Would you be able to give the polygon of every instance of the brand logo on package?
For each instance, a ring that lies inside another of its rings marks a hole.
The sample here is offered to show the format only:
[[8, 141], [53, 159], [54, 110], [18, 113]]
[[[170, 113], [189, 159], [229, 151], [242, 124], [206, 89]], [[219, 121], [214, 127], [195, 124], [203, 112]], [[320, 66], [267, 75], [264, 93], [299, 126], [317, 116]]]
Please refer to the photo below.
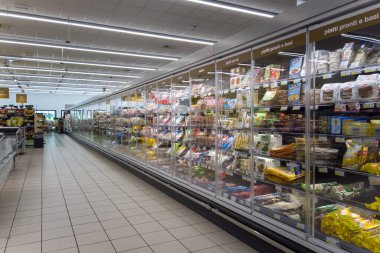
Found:
[[380, 23], [380, 8], [364, 13], [342, 20], [333, 23], [316, 29], [310, 32], [310, 41], [317, 41], [329, 38], [360, 29]]
[[253, 59], [258, 59], [267, 56], [271, 55], [276, 54], [281, 51], [285, 51], [291, 49], [303, 46], [306, 44], [306, 35], [307, 34], [304, 33], [297, 35], [268, 45], [263, 47], [258, 48], [253, 50], [252, 55], [253, 55]]
[[27, 103], [27, 94], [16, 94], [16, 103], [20, 103], [24, 104], [22, 103]]
[[9, 88], [0, 88], [0, 99], [8, 99], [9, 97]]

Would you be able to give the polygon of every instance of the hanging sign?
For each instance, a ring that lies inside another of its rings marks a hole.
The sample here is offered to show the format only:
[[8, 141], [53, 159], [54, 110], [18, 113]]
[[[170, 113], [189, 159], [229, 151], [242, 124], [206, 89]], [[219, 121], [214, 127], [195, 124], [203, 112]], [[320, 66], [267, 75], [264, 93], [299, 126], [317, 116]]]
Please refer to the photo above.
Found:
[[250, 66], [251, 60], [251, 52], [249, 51], [247, 52], [241, 53], [237, 55], [221, 60], [217, 62], [217, 69], [220, 70], [226, 68], [234, 67], [238, 65], [240, 63], [248, 63]]
[[376, 8], [376, 9], [360, 14], [338, 21], [321, 27], [315, 29], [310, 32], [310, 41], [317, 41], [337, 36], [341, 35], [341, 34], [350, 32], [367, 27], [375, 25], [380, 23], [380, 8]]
[[20, 104], [27, 103], [27, 94], [16, 94], [16, 103], [22, 103]]
[[9, 88], [0, 87], [0, 99], [8, 99], [9, 97]]

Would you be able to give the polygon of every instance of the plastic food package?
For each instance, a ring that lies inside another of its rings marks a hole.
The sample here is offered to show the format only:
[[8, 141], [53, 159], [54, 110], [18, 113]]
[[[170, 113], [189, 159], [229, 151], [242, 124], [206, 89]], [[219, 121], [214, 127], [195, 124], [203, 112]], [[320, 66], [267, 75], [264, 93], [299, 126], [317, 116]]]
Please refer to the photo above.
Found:
[[260, 100], [260, 104], [266, 106], [275, 105], [278, 98], [278, 92], [275, 88], [274, 90], [267, 90], [264, 95], [261, 101]]
[[318, 74], [322, 74], [328, 72], [329, 70], [329, 51], [327, 50], [316, 50], [315, 53], [314, 57], [316, 60], [316, 70]]
[[357, 68], [363, 66], [365, 64], [367, 57], [368, 48], [364, 47], [363, 47], [359, 49], [358, 50], [353, 61], [350, 66], [350, 68]]
[[302, 68], [302, 64], [303, 60], [304, 57], [295, 57], [290, 60], [289, 77], [290, 78], [296, 78], [300, 77]]
[[341, 60], [342, 51], [340, 50], [336, 50], [338, 51], [330, 52], [329, 53], [329, 71], [331, 72], [338, 71], [340, 66]]
[[301, 83], [290, 83], [288, 86], [288, 103], [291, 105], [296, 105], [300, 103], [301, 101]]
[[378, 98], [378, 84], [375, 82], [369, 81], [371, 82], [365, 82], [357, 81], [356, 83], [356, 87], [358, 100], [364, 101], [369, 100], [373, 100]]
[[327, 83], [323, 85], [320, 92], [320, 103], [335, 103], [337, 100], [337, 96], [339, 88], [339, 83]]
[[354, 58], [354, 43], [352, 42], [350, 43], [346, 43], [343, 48], [342, 58], [341, 63], [339, 68], [342, 70], [342, 69], [346, 69], [349, 67], [351, 63]]
[[347, 82], [339, 85], [338, 101], [343, 102], [349, 102], [356, 101], [356, 93], [357, 95], [356, 88], [356, 83], [354, 82]]
[[343, 157], [343, 162], [342, 167], [348, 169], [352, 169], [354, 170], [358, 169], [362, 156], [363, 144], [361, 139], [350, 139], [346, 141], [346, 147], [347, 149]]

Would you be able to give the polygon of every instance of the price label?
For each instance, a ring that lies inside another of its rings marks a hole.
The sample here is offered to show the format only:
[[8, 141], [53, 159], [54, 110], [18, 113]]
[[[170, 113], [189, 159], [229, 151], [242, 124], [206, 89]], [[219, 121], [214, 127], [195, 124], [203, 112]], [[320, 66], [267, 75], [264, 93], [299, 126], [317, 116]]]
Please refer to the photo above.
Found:
[[332, 78], [332, 74], [330, 73], [326, 74], [324, 74], [323, 77], [323, 79], [328, 79]]
[[361, 69], [353, 69], [355, 70], [351, 70], [351, 75], [357, 75], [361, 73]]
[[260, 111], [265, 112], [269, 112], [270, 110], [269, 106], [268, 108], [261, 108]]
[[236, 197], [235, 196], [231, 196], [231, 200], [235, 202], [236, 202]]
[[345, 172], [337, 170], [335, 172], [336, 177], [337, 176], [344, 177], [345, 176]]
[[213, 94], [210, 92], [209, 91], [208, 96], [211, 96]]
[[227, 193], [223, 193], [222, 195], [224, 198], [228, 198], [229, 195]]
[[380, 109], [380, 103], [376, 103], [376, 108], [379, 109]]
[[364, 109], [371, 109], [375, 108], [375, 103], [364, 103], [363, 106]]
[[351, 74], [351, 72], [349, 71], [341, 71], [341, 76], [343, 77], [352, 75]]
[[258, 89], [261, 87], [259, 85], [255, 85], [253, 88], [257, 90]]
[[317, 105], [315, 105], [310, 108], [313, 110], [318, 110], [319, 108], [319, 106]]
[[339, 247], [339, 241], [337, 239], [330, 237], [326, 237], [326, 242], [331, 245], [338, 247]]
[[213, 191], [213, 188], [214, 187], [210, 186], [207, 188], [209, 191]]
[[335, 140], [336, 143], [345, 143], [345, 138], [341, 137], [336, 137]]
[[242, 176], [243, 180], [250, 181], [250, 178], [247, 176]]
[[271, 88], [277, 88], [278, 86], [277, 82], [276, 81], [272, 83], [271, 84]]
[[301, 223], [297, 223], [296, 226], [297, 228], [301, 230], [305, 230], [305, 225]]
[[288, 110], [288, 106], [281, 106], [280, 111], [287, 111]]
[[269, 88], [269, 83], [265, 83], [264, 85], [263, 83], [263, 88]]
[[292, 110], [295, 111], [299, 111], [301, 108], [301, 106], [293, 106]]
[[278, 214], [274, 214], [274, 218], [278, 220], [282, 219], [280, 218], [282, 217]]
[[306, 82], [306, 78], [302, 78], [302, 82], [305, 83]]
[[345, 104], [335, 104], [334, 111], [337, 112], [345, 112], [347, 109], [347, 105]]
[[301, 79], [297, 78], [299, 79], [294, 79], [293, 81], [294, 85], [296, 83], [300, 83], [301, 81]]
[[259, 206], [254, 206], [254, 208], [253, 206], [254, 210], [258, 211], [259, 213], [260, 211], [261, 210]]
[[288, 84], [288, 81], [287, 80], [283, 80], [282, 82], [281, 80], [281, 85], [283, 86]]
[[380, 177], [373, 176], [369, 176], [371, 177], [368, 177], [370, 185], [374, 185], [379, 186], [380, 184]]
[[198, 95], [194, 95], [194, 98], [198, 98]]
[[239, 199], [238, 202], [243, 205], [245, 205], [245, 201], [241, 199]]
[[328, 173], [328, 169], [325, 167], [319, 167], [318, 170], [318, 172], [323, 173]]
[[375, 67], [368, 67], [364, 69], [364, 73], [370, 73], [378, 71], [377, 70], [377, 68]]
[[327, 136], [319, 136], [318, 138], [320, 142], [327, 142]]
[[278, 192], [282, 192], [282, 187], [280, 186], [275, 186], [276, 191]]

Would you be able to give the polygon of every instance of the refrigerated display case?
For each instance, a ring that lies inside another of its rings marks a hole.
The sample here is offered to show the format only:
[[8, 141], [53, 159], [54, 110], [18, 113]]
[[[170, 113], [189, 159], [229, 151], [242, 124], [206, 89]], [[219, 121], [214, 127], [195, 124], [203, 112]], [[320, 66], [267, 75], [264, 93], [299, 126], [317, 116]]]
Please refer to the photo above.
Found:
[[[125, 161], [132, 161], [144, 171], [148, 171], [185, 191], [190, 191], [212, 205], [216, 203], [228, 213], [252, 221], [276, 234], [280, 234], [317, 252], [380, 252], [380, 156], [379, 152], [380, 122], [380, 89], [379, 4], [370, 8], [278, 38], [267, 39], [268, 43], [258, 43], [250, 49], [218, 59], [153, 83], [144, 84], [118, 95], [123, 101], [116, 113], [116, 145], [108, 146], [113, 154], [121, 155]], [[108, 97], [94, 103], [94, 125], [104, 123], [107, 116], [105, 105]], [[98, 139], [91, 143], [104, 145], [105, 132], [98, 131]], [[83, 109], [81, 105], [72, 111]], [[77, 137], [85, 134], [78, 132]], [[129, 123], [122, 125], [119, 121]], [[128, 109], [131, 113], [122, 112]]]

